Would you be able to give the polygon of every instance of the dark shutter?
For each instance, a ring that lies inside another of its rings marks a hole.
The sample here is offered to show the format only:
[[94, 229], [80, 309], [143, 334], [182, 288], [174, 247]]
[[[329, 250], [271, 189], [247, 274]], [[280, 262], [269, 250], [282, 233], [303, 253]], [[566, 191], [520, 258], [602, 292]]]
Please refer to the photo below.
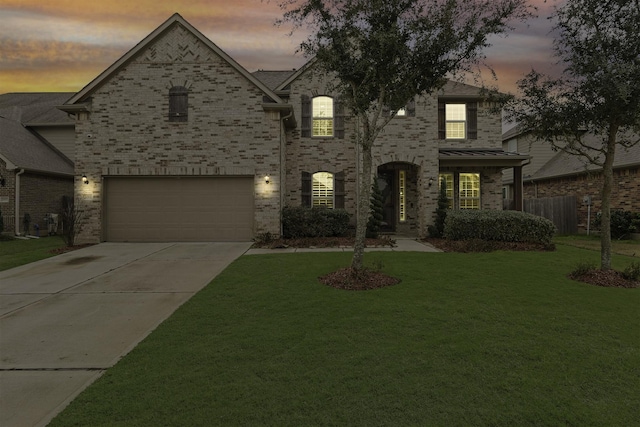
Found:
[[336, 138], [344, 139], [345, 134], [344, 121], [344, 107], [342, 101], [337, 97], [334, 101], [334, 134]]
[[467, 139], [477, 139], [478, 135], [477, 128], [477, 102], [469, 102], [465, 105], [467, 105]]
[[345, 203], [345, 191], [344, 176], [344, 172], [339, 172], [334, 174], [334, 207], [337, 209], [344, 209]]
[[301, 108], [302, 106], [301, 121], [301, 137], [311, 137], [311, 101], [310, 97], [306, 95], [302, 95], [302, 103]]
[[443, 101], [439, 101], [438, 104], [438, 138], [441, 139], [446, 139], [446, 128], [445, 117], [446, 119], [445, 110], [445, 102]]
[[169, 121], [178, 122], [186, 122], [188, 118], [188, 88], [181, 86], [174, 86], [169, 91]]
[[414, 117], [415, 117], [416, 113], [415, 100], [412, 98], [407, 104], [406, 108], [407, 116]]
[[312, 177], [311, 173], [307, 172], [302, 172], [301, 200], [301, 205], [305, 207], [311, 207], [312, 185]]

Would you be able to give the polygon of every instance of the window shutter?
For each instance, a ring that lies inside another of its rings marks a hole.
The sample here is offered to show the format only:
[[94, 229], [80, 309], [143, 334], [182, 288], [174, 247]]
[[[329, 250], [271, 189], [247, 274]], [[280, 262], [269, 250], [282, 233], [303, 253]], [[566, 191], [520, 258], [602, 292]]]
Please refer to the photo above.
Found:
[[302, 171], [302, 176], [301, 199], [301, 205], [305, 207], [311, 207], [312, 183], [312, 177], [311, 173]]
[[186, 122], [188, 117], [188, 88], [181, 86], [174, 86], [169, 91], [169, 121], [180, 122]]
[[439, 101], [438, 104], [438, 138], [440, 139], [444, 139], [446, 138], [445, 109], [445, 104], [443, 101]]
[[345, 134], [344, 123], [344, 108], [341, 99], [337, 98], [334, 101], [334, 133], [335, 137], [340, 139], [344, 139]]
[[415, 100], [412, 98], [407, 104], [406, 110], [407, 112], [407, 116], [414, 117], [415, 117], [416, 109], [415, 104]]
[[478, 135], [477, 128], [477, 102], [467, 102], [467, 135], [468, 139], [477, 139]]
[[311, 101], [310, 97], [306, 95], [302, 95], [302, 103], [301, 108], [302, 106], [301, 121], [301, 137], [311, 137]]
[[339, 172], [334, 174], [334, 204], [335, 208], [340, 209], [344, 209], [345, 203], [345, 197], [344, 172]]

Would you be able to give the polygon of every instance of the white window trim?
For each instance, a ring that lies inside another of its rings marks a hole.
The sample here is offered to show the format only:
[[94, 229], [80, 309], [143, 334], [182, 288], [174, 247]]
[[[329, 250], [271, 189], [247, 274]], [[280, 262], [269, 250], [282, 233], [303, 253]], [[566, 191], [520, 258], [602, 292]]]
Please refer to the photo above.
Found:
[[[333, 173], [322, 171], [312, 174], [311, 179], [311, 206], [316, 207], [323, 206], [332, 209], [335, 207], [335, 177]], [[324, 185], [324, 189], [319, 188]]]
[[[334, 99], [328, 96], [324, 95], [319, 95], [321, 96], [316, 96], [311, 99], [311, 136], [318, 138], [335, 137], [335, 106]], [[317, 115], [317, 109], [315, 104], [317, 100], [319, 102], [322, 100], [330, 100], [329, 112], [328, 110], [329, 115]], [[321, 120], [330, 122], [331, 131], [326, 134], [316, 134], [316, 122]]]

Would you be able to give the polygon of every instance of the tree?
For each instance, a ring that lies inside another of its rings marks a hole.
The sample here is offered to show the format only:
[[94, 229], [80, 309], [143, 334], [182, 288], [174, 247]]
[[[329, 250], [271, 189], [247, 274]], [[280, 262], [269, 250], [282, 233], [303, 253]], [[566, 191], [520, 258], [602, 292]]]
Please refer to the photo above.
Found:
[[82, 229], [84, 217], [84, 213], [75, 203], [73, 197], [63, 196], [61, 202], [60, 218], [62, 222], [63, 231], [62, 236], [65, 243], [68, 247], [74, 246], [76, 242], [76, 237]]
[[602, 167], [603, 181], [601, 192], [602, 202], [601, 270], [611, 269], [610, 203], [613, 179], [613, 163], [617, 146], [628, 147], [639, 143], [640, 117], [640, 37], [638, 33], [640, 22], [639, 0], [573, 0], [556, 9], [555, 18], [557, 22], [555, 29], [558, 33], [554, 47], [555, 54], [566, 67], [563, 77], [555, 79], [532, 70], [518, 85], [522, 95], [506, 108], [507, 117], [519, 123], [522, 129], [531, 132], [535, 139], [551, 144], [555, 148], [573, 155], [582, 156], [585, 162]]
[[314, 58], [314, 65], [318, 70], [335, 77], [334, 89], [355, 117], [357, 125], [356, 142], [361, 148], [361, 166], [358, 179], [359, 190], [354, 254], [351, 266], [354, 271], [362, 269], [367, 221], [370, 213], [370, 201], [372, 170], [372, 149], [378, 136], [394, 115], [414, 97], [431, 93], [443, 86], [447, 78], [458, 73], [471, 72], [483, 60], [482, 49], [488, 46], [488, 35], [506, 33], [509, 19], [523, 19], [530, 16], [530, 9], [525, 0], [286, 0], [280, 5], [285, 11], [282, 21], [292, 23], [295, 29], [303, 26], [311, 30], [311, 35], [301, 44], [300, 49], [307, 57]]

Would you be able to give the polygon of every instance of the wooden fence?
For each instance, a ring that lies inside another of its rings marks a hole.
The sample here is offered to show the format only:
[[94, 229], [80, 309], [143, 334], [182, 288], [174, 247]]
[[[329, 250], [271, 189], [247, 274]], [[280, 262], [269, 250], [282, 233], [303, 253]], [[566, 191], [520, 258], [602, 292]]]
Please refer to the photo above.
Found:
[[558, 230], [558, 234], [576, 234], [578, 230], [577, 223], [577, 196], [561, 196], [557, 197], [532, 199], [525, 199], [523, 205], [524, 211], [529, 213], [549, 219], [555, 224]]

